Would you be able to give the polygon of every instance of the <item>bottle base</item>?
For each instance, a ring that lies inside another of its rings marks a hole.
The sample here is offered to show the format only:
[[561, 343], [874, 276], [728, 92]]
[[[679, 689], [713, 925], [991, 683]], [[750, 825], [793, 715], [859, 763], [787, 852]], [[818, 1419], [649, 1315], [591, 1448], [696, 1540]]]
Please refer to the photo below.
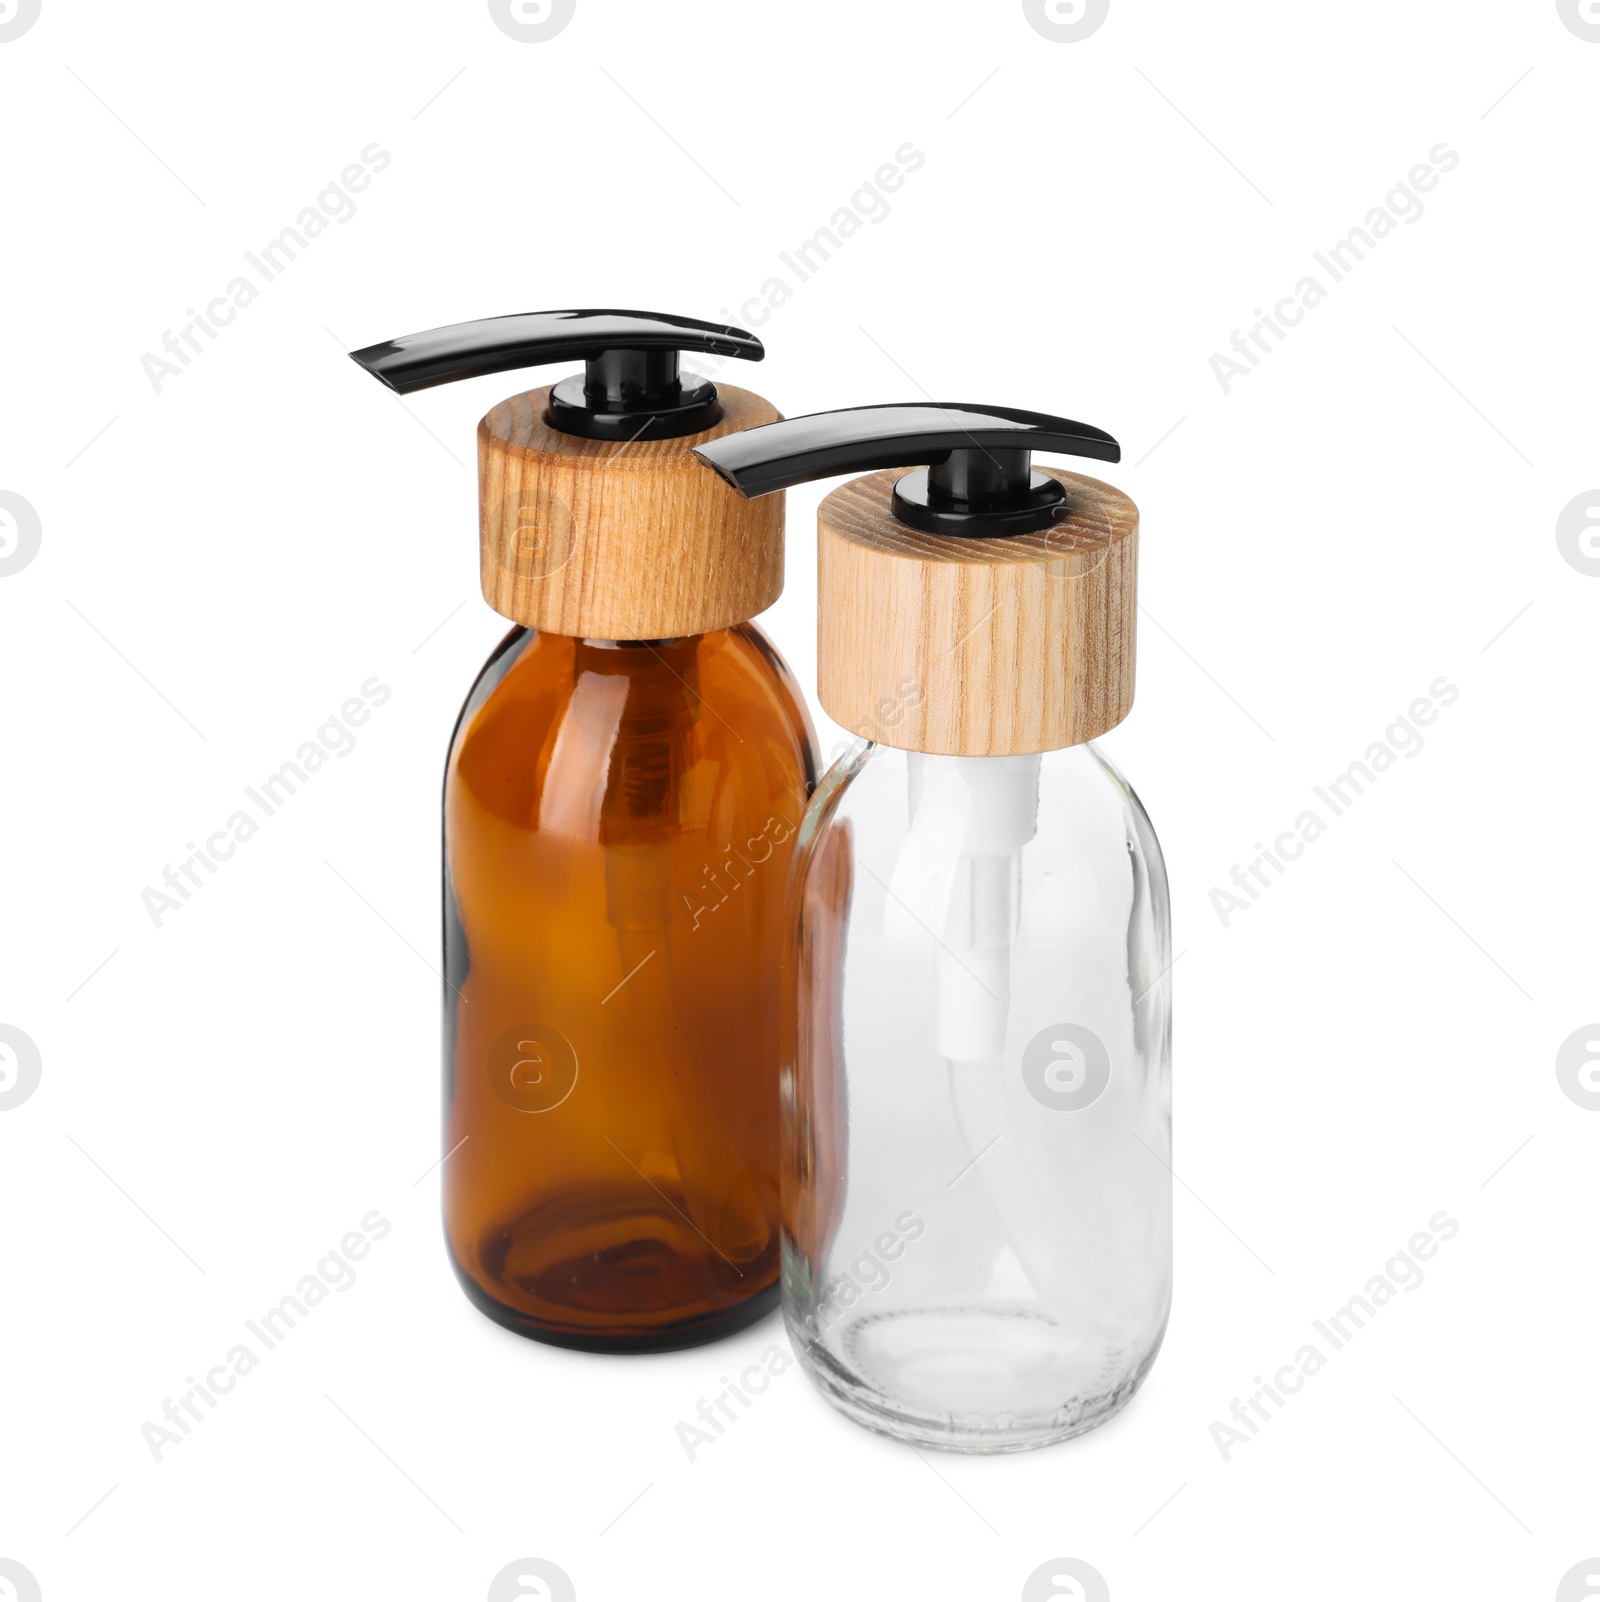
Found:
[[[868, 1320], [831, 1332], [828, 1344], [797, 1327], [789, 1307], [785, 1321], [804, 1370], [830, 1403], [852, 1421], [873, 1432], [915, 1446], [966, 1454], [993, 1454], [1028, 1451], [1064, 1442], [1106, 1423], [1124, 1409], [1143, 1382], [1159, 1350], [1159, 1340], [1131, 1371], [1114, 1362], [1094, 1365], [1101, 1371], [1122, 1369], [1122, 1377], [1103, 1384], [1074, 1384], [1062, 1399], [1041, 1403], [1032, 1399], [1050, 1393], [1042, 1379], [1052, 1365], [1081, 1367], [1082, 1351], [1062, 1354], [1054, 1321], [1040, 1317], [945, 1310], [900, 1314], [887, 1321]], [[830, 1348], [834, 1337], [861, 1350], [876, 1335], [880, 1370], [884, 1367], [881, 1339], [885, 1323], [893, 1323], [899, 1358], [896, 1395], [865, 1378]]]
[[778, 1304], [780, 1288], [776, 1281], [732, 1308], [648, 1327], [587, 1330], [532, 1317], [493, 1298], [463, 1269], [447, 1245], [447, 1255], [464, 1294], [476, 1310], [500, 1326], [529, 1339], [561, 1348], [605, 1354], [647, 1354], [677, 1351], [715, 1342], [744, 1330], [769, 1314]]

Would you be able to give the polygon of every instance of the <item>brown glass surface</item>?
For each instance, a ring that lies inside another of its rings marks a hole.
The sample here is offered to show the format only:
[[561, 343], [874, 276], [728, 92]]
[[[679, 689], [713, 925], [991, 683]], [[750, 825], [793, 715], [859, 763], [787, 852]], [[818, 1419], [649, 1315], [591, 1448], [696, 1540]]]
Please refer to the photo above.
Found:
[[486, 667], [463, 711], [447, 765], [445, 793], [445, 1226], [453, 1262], [470, 1299], [488, 1315], [528, 1336], [589, 1349], [642, 1352], [692, 1344], [739, 1329], [775, 1304], [778, 1263], [778, 1087], [789, 860], [816, 768], [814, 735], [788, 670], [758, 629], [749, 624], [680, 641], [615, 645], [515, 629]]

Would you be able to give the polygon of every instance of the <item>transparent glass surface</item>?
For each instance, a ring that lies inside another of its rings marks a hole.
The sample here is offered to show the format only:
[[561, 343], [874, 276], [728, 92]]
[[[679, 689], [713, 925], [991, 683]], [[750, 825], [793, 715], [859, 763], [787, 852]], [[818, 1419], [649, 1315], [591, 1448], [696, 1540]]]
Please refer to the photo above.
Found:
[[783, 1305], [790, 1334], [812, 1379], [842, 1411], [866, 1426], [922, 1445], [980, 1451], [1017, 1450], [1063, 1440], [1113, 1416], [1141, 1384], [1163, 1339], [1171, 1288], [1169, 897], [1160, 849], [1138, 797], [1092, 745], [1021, 758], [925, 757], [862, 741], [824, 776], [803, 822], [798, 852], [797, 1010], [783, 1078]]

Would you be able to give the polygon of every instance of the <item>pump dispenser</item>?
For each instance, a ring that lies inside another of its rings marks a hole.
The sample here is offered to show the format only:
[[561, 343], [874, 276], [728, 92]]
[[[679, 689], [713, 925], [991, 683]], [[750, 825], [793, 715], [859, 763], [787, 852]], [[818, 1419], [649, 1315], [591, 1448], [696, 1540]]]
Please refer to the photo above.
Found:
[[689, 449], [779, 416], [760, 396], [681, 372], [681, 351], [761, 360], [761, 342], [740, 329], [645, 312], [579, 309], [496, 318], [419, 333], [352, 353], [361, 366], [399, 393], [511, 368], [583, 360], [585, 371], [496, 405], [479, 424], [480, 562], [484, 599], [514, 623], [468, 694], [447, 757], [444, 800], [444, 1213], [449, 1256], [468, 1298], [492, 1319], [537, 1340], [598, 1351], [660, 1351], [713, 1339], [758, 1319], [778, 1299], [778, 1092], [787, 878], [798, 826], [817, 773], [814, 734], [790, 671], [751, 619], [778, 598], [783, 580], [783, 507], [745, 501], [697, 464]]
[[862, 1425], [919, 1444], [968, 1451], [1016, 1450], [1063, 1440], [1113, 1416], [1144, 1380], [1166, 1328], [1171, 1278], [1169, 903], [1160, 847], [1137, 797], [1091, 742], [1125, 717], [1133, 701], [1137, 509], [1121, 492], [1092, 478], [1031, 465], [1034, 450], [1119, 460], [1112, 436], [1066, 419], [990, 406], [908, 404], [817, 414], [759, 428], [695, 449], [735, 489], [755, 497], [833, 473], [886, 468], [833, 491], [819, 509], [819, 701], [858, 740], [821, 780], [802, 826], [795, 876], [799, 931], [796, 1019], [784, 1081], [784, 1313], [803, 1364], [829, 1400]]

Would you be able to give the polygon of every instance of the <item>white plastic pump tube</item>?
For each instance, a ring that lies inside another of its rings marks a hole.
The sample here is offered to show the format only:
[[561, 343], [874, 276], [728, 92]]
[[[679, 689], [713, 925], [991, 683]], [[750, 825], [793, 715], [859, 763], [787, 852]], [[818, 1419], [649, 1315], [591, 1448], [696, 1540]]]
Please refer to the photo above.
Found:
[[888, 917], [907, 914], [938, 941], [935, 1044], [938, 1055], [952, 1061], [979, 1061], [1000, 1056], [1005, 1046], [1010, 984], [1010, 951], [1018, 929], [1021, 851], [1037, 830], [1040, 756], [990, 758], [907, 754], [909, 830], [893, 875]]

